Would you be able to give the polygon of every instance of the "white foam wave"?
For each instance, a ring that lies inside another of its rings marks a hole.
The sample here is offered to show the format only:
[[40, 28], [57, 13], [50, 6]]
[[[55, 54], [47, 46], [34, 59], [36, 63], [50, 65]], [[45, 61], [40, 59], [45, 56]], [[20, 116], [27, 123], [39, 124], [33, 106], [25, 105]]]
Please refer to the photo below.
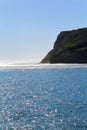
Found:
[[62, 68], [60, 69], [65, 68], [87, 68], [87, 64], [47, 64], [33, 63], [14, 63], [16, 64], [12, 64], [2, 65], [0, 66], [0, 70], [3, 69], [34, 69], [47, 68]]

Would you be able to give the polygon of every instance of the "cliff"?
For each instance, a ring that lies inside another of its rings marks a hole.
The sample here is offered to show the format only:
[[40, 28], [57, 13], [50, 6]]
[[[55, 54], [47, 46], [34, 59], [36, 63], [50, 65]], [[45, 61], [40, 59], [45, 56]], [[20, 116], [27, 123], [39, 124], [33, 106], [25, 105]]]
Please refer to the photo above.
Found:
[[82, 29], [68, 31], [64, 31], [59, 34], [56, 41], [55, 40], [54, 46], [53, 48], [41, 62], [42, 63], [87, 63], [87, 28], [80, 28]]

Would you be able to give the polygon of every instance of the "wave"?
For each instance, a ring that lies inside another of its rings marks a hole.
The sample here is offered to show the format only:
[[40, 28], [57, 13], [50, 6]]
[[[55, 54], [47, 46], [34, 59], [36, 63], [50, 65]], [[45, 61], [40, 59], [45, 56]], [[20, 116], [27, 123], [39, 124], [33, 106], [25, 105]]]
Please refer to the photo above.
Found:
[[14, 63], [14, 64], [0, 65], [0, 70], [3, 69], [34, 69], [47, 68], [62, 68], [60, 69], [65, 68], [87, 68], [87, 64], [48, 64], [34, 63]]

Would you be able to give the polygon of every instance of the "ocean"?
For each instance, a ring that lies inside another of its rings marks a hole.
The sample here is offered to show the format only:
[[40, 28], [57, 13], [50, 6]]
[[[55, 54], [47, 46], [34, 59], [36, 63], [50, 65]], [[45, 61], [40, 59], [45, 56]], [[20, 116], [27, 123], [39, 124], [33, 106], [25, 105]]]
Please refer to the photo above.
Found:
[[36, 64], [38, 65], [14, 66], [10, 66], [0, 67], [0, 130], [87, 130], [87, 64], [85, 65], [66, 65], [61, 64], [59, 65], [40, 65]]

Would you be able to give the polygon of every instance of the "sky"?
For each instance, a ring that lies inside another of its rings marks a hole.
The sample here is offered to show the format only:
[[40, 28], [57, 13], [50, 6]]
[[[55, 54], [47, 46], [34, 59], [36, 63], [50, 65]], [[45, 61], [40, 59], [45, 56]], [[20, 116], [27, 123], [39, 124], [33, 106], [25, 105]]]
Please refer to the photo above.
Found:
[[87, 0], [0, 0], [0, 63], [15, 62], [20, 62], [41, 61], [46, 54], [53, 48], [53, 45], [56, 39], [58, 34], [62, 31], [68, 30], [79, 29], [77, 28], [87, 27]]

